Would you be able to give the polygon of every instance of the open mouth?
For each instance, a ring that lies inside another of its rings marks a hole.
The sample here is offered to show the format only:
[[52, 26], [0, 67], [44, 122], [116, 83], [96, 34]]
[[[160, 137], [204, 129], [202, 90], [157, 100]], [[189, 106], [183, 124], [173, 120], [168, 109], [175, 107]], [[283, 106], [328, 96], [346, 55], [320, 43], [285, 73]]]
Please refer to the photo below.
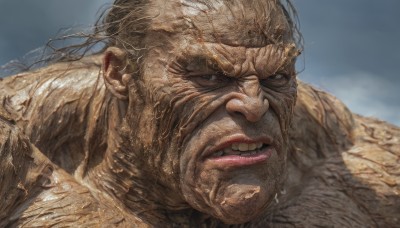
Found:
[[212, 153], [208, 156], [207, 161], [221, 168], [226, 167], [233, 167], [246, 166], [253, 165], [266, 162], [272, 155], [275, 150], [274, 146], [270, 144], [261, 141], [247, 142], [241, 141], [237, 142], [239, 141], [224, 144], [223, 146], [218, 148]]
[[233, 155], [247, 157], [254, 156], [258, 154], [262, 153], [271, 145], [261, 143], [234, 143], [229, 147], [224, 148], [218, 151], [211, 155], [211, 157], [220, 157], [224, 156]]

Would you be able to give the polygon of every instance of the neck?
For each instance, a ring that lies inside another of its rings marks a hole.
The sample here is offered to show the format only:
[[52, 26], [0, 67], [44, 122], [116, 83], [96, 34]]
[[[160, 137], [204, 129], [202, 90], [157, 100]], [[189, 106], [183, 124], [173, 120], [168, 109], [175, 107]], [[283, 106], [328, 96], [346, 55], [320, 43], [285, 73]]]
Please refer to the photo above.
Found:
[[102, 161], [87, 173], [86, 181], [90, 184], [91, 189], [95, 189], [95, 193], [100, 200], [111, 202], [123, 211], [132, 216], [138, 218], [151, 225], [160, 224], [176, 224], [180, 226], [185, 226], [195, 222], [196, 224], [207, 223], [216, 223], [216, 221], [211, 222], [210, 217], [206, 215], [194, 210], [186, 203], [177, 190], [163, 184], [159, 179], [155, 169], [150, 169], [143, 152], [140, 148], [133, 149], [130, 143], [129, 134], [123, 131], [128, 128], [124, 122], [117, 126], [114, 117], [109, 120], [114, 120], [113, 126], [108, 128], [107, 150]]
[[152, 173], [143, 167], [143, 163], [139, 162], [134, 163], [129, 161], [137, 161], [132, 151], [127, 151], [122, 145], [115, 151], [111, 152], [107, 150], [105, 161], [97, 167], [90, 173], [91, 181], [97, 190], [99, 197], [100, 198], [114, 202], [116, 206], [134, 217], [139, 218], [146, 223], [151, 225], [162, 224], [175, 224], [181, 226], [188, 226], [196, 221], [198, 225], [211, 218], [194, 210], [182, 199], [173, 194], [174, 191], [159, 183]]

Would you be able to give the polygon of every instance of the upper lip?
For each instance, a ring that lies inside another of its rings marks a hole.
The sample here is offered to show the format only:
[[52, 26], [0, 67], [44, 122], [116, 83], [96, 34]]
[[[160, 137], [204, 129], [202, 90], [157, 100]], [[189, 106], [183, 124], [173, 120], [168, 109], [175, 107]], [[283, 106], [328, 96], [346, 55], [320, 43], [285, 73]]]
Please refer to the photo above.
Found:
[[268, 136], [265, 136], [251, 137], [241, 134], [235, 134], [237, 135], [232, 135], [224, 137], [221, 139], [217, 141], [216, 145], [213, 146], [205, 151], [204, 157], [208, 157], [217, 152], [231, 146], [232, 144], [237, 143], [249, 143], [247, 144], [254, 143], [260, 143], [260, 142], [264, 144], [270, 145], [274, 142], [273, 141], [272, 137]]

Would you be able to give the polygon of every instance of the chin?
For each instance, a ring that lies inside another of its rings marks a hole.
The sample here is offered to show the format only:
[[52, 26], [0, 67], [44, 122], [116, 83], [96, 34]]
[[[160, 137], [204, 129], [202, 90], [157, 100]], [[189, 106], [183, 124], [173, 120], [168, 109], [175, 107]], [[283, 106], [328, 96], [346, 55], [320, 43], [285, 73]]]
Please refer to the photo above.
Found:
[[267, 207], [273, 200], [275, 195], [281, 187], [281, 183], [280, 179], [282, 170], [273, 168], [266, 165], [255, 167], [249, 167], [242, 169], [237, 169], [228, 171], [214, 170], [205, 170], [196, 178], [192, 178], [185, 183], [181, 183], [182, 190], [187, 202], [195, 209], [199, 211], [207, 214], [227, 224], [241, 224], [251, 221], [265, 213]]
[[221, 195], [213, 207], [213, 216], [217, 218], [226, 224], [240, 224], [248, 222], [260, 216], [265, 210], [267, 206], [273, 199], [273, 194], [271, 194], [265, 186], [246, 184], [231, 184], [221, 191]]

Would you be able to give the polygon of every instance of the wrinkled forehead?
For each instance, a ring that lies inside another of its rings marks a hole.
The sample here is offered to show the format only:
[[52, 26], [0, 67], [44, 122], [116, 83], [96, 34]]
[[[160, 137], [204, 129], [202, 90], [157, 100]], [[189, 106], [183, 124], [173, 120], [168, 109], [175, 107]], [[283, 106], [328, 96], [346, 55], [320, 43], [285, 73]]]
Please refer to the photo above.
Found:
[[278, 0], [173, 0], [169, 1], [161, 0], [152, 0], [152, 7], [149, 8], [152, 21], [149, 29], [152, 31], [163, 31], [169, 33], [190, 33], [198, 39], [210, 42], [218, 42], [233, 46], [261, 47], [270, 44], [288, 43], [292, 40], [289, 23], [281, 6]]

